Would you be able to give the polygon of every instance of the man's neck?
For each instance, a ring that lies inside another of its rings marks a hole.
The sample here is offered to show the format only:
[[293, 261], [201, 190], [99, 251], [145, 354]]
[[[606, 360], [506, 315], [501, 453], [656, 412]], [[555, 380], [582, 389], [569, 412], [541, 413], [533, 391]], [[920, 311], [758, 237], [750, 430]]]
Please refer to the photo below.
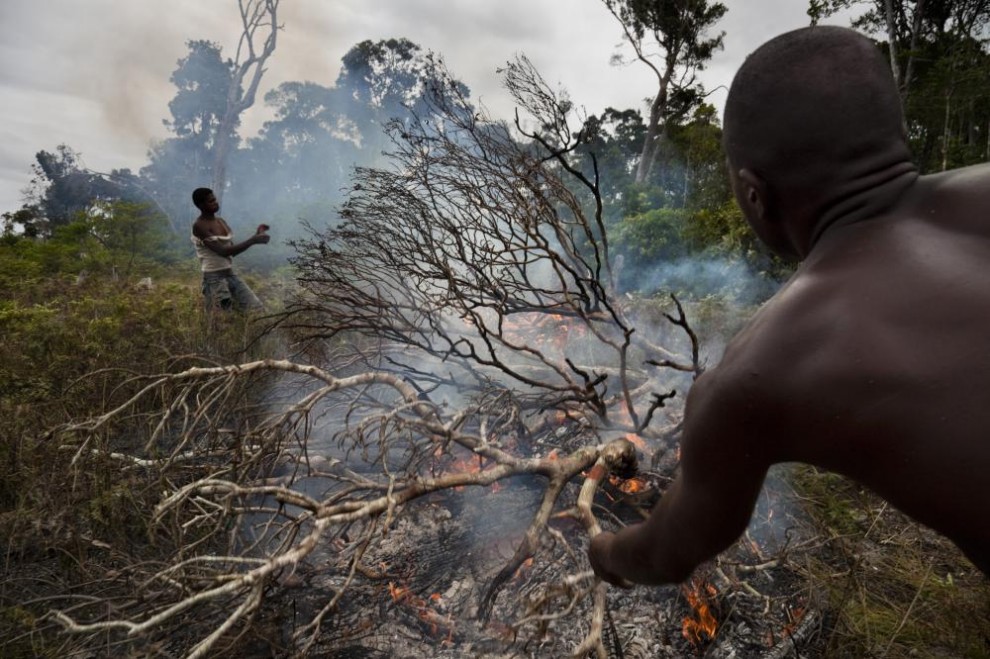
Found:
[[822, 211], [810, 234], [808, 248], [809, 252], [828, 230], [858, 222], [879, 216], [895, 205], [919, 178], [918, 168], [909, 161], [904, 161], [858, 178], [838, 188]]

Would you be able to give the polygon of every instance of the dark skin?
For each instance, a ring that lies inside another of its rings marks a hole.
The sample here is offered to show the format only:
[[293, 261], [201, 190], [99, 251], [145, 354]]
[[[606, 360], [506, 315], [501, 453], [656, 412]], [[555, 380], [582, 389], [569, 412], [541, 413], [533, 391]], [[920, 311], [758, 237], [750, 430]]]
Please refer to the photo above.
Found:
[[198, 207], [202, 213], [194, 222], [192, 228], [193, 235], [203, 241], [206, 247], [220, 256], [229, 257], [237, 256], [255, 244], [267, 244], [271, 238], [267, 233], [268, 225], [260, 225], [255, 234], [242, 242], [230, 245], [223, 245], [218, 241], [206, 240], [213, 236], [226, 236], [232, 233], [224, 219], [215, 214], [219, 212], [220, 207], [215, 195], [211, 194]]
[[775, 251], [802, 261], [796, 273], [729, 345], [720, 364], [699, 378], [687, 398], [680, 473], [644, 523], [595, 537], [588, 553], [595, 572], [611, 584], [664, 584], [684, 582], [697, 566], [730, 546], [746, 529], [768, 467], [779, 462], [803, 462], [853, 478], [920, 522], [951, 538], [983, 573], [990, 574], [990, 411], [985, 398], [990, 388], [990, 221], [990, 164], [925, 176], [898, 166], [860, 193], [860, 203], [827, 218], [807, 212], [807, 199], [789, 195], [746, 167], [729, 164], [735, 196], [754, 231]]

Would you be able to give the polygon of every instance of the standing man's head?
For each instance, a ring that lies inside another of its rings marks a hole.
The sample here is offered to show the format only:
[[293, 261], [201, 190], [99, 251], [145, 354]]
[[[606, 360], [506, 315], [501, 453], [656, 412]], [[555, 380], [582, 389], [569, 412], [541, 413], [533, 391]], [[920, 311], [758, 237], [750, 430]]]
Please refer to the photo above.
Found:
[[[750, 55], [734, 77], [726, 104], [724, 118], [724, 144], [737, 201], [758, 235], [779, 254], [803, 257], [816, 223], [843, 204], [843, 200], [860, 193], [886, 172], [910, 162], [899, 95], [887, 62], [872, 41], [851, 29], [819, 26], [788, 32], [769, 41]], [[780, 217], [806, 226], [780, 227]]]
[[202, 211], [216, 213], [219, 209], [219, 204], [212, 190], [204, 187], [196, 188], [192, 193], [192, 200], [195, 206]]

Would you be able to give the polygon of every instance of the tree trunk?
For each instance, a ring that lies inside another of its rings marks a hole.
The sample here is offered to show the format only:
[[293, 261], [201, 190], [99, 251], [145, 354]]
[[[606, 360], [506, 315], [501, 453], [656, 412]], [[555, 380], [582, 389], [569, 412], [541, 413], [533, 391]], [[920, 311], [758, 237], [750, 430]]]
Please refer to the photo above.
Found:
[[666, 128], [666, 114], [669, 92], [669, 85], [675, 68], [669, 60], [664, 73], [660, 78], [660, 84], [658, 92], [651, 105], [649, 119], [635, 178], [636, 183], [643, 183], [648, 180], [659, 152], [662, 141], [663, 132]]
[[893, 0], [884, 0], [885, 18], [889, 50], [890, 63], [892, 72], [895, 81], [900, 87], [901, 81], [900, 70], [897, 55], [897, 48], [896, 43], [897, 39], [896, 26], [894, 21]]
[[942, 152], [941, 171], [946, 171], [948, 168], [948, 157], [950, 134], [949, 136], [950, 122], [951, 100], [952, 93], [951, 88], [945, 91], [945, 99], [944, 120], [942, 133]]
[[[278, 28], [277, 11], [280, 0], [238, 0], [242, 24], [242, 30], [235, 59], [235, 69], [229, 86], [225, 113], [218, 127], [213, 150], [212, 188], [217, 198], [221, 202], [226, 184], [226, 170], [228, 158], [236, 136], [236, 129], [242, 113], [253, 105], [261, 79], [266, 70], [263, 65], [275, 50]], [[261, 51], [256, 52], [255, 41], [256, 32], [260, 29], [267, 30]], [[244, 82], [249, 81], [245, 90]]]
[[914, 12], [910, 45], [903, 80], [899, 82], [902, 104], [906, 110], [910, 87], [912, 81], [915, 58], [915, 53], [922, 26], [922, 22], [925, 0], [917, 0]]

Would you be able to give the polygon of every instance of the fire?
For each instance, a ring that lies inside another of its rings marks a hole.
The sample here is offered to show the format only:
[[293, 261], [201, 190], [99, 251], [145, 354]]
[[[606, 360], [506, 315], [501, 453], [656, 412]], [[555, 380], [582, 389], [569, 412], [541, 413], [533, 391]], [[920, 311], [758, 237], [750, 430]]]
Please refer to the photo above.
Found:
[[390, 595], [396, 603], [401, 603], [405, 600], [411, 597], [411, 592], [409, 588], [402, 586], [396, 586], [393, 582], [389, 582], [388, 586]]
[[715, 636], [718, 624], [711, 611], [710, 602], [718, 593], [712, 584], [705, 584], [703, 588], [700, 582], [692, 580], [689, 585], [682, 586], [682, 591], [693, 610], [692, 615], [687, 616], [683, 619], [682, 630], [683, 637], [698, 646], [704, 641], [711, 641]]
[[648, 454], [652, 453], [646, 443], [638, 434], [630, 432], [631, 433], [626, 433], [625, 438], [637, 447], [641, 451]]
[[431, 594], [427, 600], [418, 596], [408, 587], [389, 582], [388, 587], [390, 595], [396, 604], [406, 606], [413, 610], [419, 619], [428, 624], [433, 635], [437, 635], [441, 626], [447, 628], [447, 642], [452, 642], [453, 638], [454, 623], [450, 614], [443, 614], [434, 608], [442, 604], [442, 596], [438, 593]]
[[525, 560], [516, 571], [513, 577], [516, 581], [522, 578], [531, 570], [534, 562], [533, 556]]
[[[806, 610], [805, 606], [797, 606], [793, 608], [788, 607], [785, 611], [790, 622], [786, 625], [780, 633], [778, 637], [782, 640], [786, 639], [794, 634], [805, 616]], [[778, 635], [774, 634], [773, 630], [768, 630], [766, 634], [766, 639], [765, 644], [769, 647], [776, 646]]]
[[570, 340], [586, 338], [588, 332], [587, 327], [580, 320], [560, 314], [537, 312], [521, 312], [504, 319], [504, 327], [512, 340], [524, 343], [543, 354], [548, 359], [562, 362], [566, 354]]
[[[484, 472], [484, 465], [482, 456], [478, 455], [470, 455], [456, 458], [443, 468], [443, 472], [447, 474], [472, 474]], [[491, 484], [491, 492], [495, 493], [499, 492], [502, 486], [496, 481]], [[460, 491], [464, 489], [464, 486], [458, 486], [453, 489]], [[433, 454], [437, 458], [441, 457], [442, 453], [438, 454]]]
[[612, 485], [624, 493], [629, 494], [633, 494], [645, 491], [648, 487], [647, 483], [643, 479], [636, 477], [628, 479], [622, 479], [616, 476], [610, 476], [609, 479]]

